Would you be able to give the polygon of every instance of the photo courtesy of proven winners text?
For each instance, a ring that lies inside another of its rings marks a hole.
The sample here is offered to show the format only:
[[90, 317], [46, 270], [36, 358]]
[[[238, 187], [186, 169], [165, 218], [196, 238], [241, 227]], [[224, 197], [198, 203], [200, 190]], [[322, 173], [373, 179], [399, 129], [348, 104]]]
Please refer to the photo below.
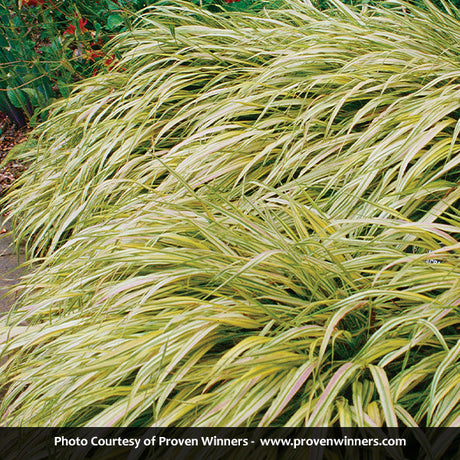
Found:
[[460, 0], [0, 0], [0, 460], [460, 460]]

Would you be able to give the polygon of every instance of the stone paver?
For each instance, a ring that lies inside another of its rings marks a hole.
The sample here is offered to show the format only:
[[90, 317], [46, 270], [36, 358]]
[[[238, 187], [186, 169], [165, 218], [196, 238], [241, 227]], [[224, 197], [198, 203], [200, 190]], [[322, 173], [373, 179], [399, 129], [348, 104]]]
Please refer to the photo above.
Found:
[[[8, 292], [13, 285], [16, 284], [23, 271], [19, 266], [24, 260], [22, 251], [20, 251], [19, 258], [13, 246], [11, 237], [7, 234], [2, 233], [0, 236], [0, 316], [9, 310], [15, 299], [15, 295]], [[9, 232], [9, 224], [4, 224], [3, 219], [0, 222], [0, 229], [5, 229]]]

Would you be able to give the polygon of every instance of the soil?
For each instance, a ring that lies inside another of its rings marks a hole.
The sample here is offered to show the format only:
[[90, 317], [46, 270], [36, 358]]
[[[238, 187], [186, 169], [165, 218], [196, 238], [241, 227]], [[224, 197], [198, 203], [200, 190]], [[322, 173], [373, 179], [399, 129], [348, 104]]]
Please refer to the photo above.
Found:
[[4, 194], [5, 192], [11, 185], [21, 174], [26, 168], [25, 164], [15, 161], [3, 164], [5, 158], [11, 149], [13, 147], [19, 143], [25, 141], [31, 129], [28, 125], [24, 127], [19, 127], [7, 117], [4, 114], [0, 113], [0, 192], [0, 196]]

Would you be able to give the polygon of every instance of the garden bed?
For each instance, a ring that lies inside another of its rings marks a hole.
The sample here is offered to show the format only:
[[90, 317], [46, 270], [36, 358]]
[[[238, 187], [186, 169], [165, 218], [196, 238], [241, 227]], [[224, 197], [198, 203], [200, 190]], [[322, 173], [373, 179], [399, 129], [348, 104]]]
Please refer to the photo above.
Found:
[[[14, 146], [26, 140], [28, 135], [31, 131], [30, 126], [19, 127], [7, 117], [4, 115], [0, 114], [0, 162], [2, 162]], [[26, 166], [23, 162], [17, 161], [12, 161], [0, 168], [0, 195], [2, 195], [23, 172], [26, 168]]]

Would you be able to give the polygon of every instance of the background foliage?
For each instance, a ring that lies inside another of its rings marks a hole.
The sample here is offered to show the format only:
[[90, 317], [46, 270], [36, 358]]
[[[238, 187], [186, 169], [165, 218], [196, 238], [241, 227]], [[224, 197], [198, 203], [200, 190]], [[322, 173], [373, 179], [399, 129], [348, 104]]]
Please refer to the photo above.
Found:
[[59, 95], [68, 96], [72, 82], [92, 75], [94, 67], [90, 64], [98, 60], [103, 62], [110, 58], [102, 50], [102, 46], [112, 34], [121, 30], [129, 24], [128, 15], [118, 4], [108, 0], [97, 2], [49, 0], [38, 2], [13, 2], [9, 0], [2, 0], [0, 4], [1, 20], [1, 33], [0, 86], [3, 91], [0, 95], [0, 109], [21, 125], [34, 114], [34, 108], [44, 108]]

